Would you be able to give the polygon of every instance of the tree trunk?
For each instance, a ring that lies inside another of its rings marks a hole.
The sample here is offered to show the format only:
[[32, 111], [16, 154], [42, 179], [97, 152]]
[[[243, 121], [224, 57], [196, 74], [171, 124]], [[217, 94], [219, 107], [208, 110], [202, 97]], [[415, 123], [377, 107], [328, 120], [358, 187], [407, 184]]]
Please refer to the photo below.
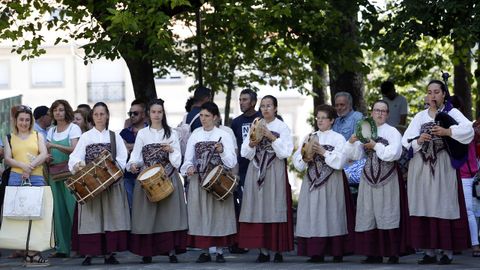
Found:
[[[458, 61], [456, 65], [454, 65], [454, 94], [459, 97], [460, 97], [463, 103], [462, 113], [470, 120], [472, 120], [472, 104], [471, 87], [469, 81], [471, 75], [470, 70], [470, 57], [468, 53], [466, 55], [463, 51], [465, 45], [461, 46], [456, 42], [454, 42], [454, 56]], [[464, 41], [460, 44], [466, 44]]]
[[230, 115], [229, 117], [230, 111], [230, 106], [232, 93], [234, 89], [235, 70], [237, 65], [235, 60], [234, 60], [230, 63], [229, 68], [229, 74], [227, 84], [226, 98], [225, 103], [225, 114], [224, 125], [226, 126], [230, 126]]
[[124, 58], [129, 69], [134, 90], [135, 98], [146, 102], [157, 98], [152, 62], [146, 59], [136, 58], [132, 58], [124, 57]]
[[327, 84], [326, 65], [320, 64], [313, 64], [312, 68], [316, 73], [313, 79], [312, 88], [313, 92], [316, 94], [313, 98], [313, 103], [315, 109], [318, 105], [325, 104], [327, 100], [327, 95], [326, 86]]

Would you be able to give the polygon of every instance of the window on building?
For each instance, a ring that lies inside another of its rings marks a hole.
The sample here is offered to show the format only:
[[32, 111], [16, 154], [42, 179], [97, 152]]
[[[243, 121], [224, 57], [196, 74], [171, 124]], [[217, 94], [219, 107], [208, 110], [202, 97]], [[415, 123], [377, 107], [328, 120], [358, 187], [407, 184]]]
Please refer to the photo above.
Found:
[[10, 87], [10, 69], [9, 62], [7, 61], [0, 61], [0, 89], [9, 89]]
[[63, 59], [37, 59], [31, 61], [31, 84], [33, 88], [41, 88], [64, 87], [64, 76], [65, 78], [64, 69], [65, 65]]

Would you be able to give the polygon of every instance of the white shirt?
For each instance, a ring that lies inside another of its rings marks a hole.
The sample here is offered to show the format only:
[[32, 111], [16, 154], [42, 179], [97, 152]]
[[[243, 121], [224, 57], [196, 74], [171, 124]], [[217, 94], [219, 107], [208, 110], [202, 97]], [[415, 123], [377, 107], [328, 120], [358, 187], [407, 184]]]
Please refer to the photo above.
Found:
[[[388, 162], [395, 161], [401, 158], [402, 150], [402, 146], [401, 141], [402, 137], [397, 129], [386, 123], [380, 126], [377, 126], [377, 136], [382, 138], [388, 141], [389, 145], [385, 146], [384, 144], [380, 143], [376, 143], [374, 149], [375, 153], [380, 160]], [[358, 160], [364, 157], [365, 155], [363, 144], [359, 141], [352, 144], [348, 142], [345, 146], [344, 150], [344, 154], [349, 158], [353, 160]]]
[[[448, 112], [448, 115], [455, 119], [459, 124], [450, 126], [451, 132], [452, 133], [451, 137], [456, 140], [463, 144], [469, 144], [473, 140], [474, 136], [474, 131], [471, 122], [457, 109], [454, 108]], [[414, 153], [418, 152], [421, 148], [421, 144], [420, 146], [415, 139], [409, 143], [408, 140], [416, 137], [420, 135], [420, 131], [422, 124], [434, 121], [434, 117], [433, 119], [428, 113], [428, 108], [416, 114], [415, 116], [409, 125], [403, 136], [402, 141], [403, 146], [408, 149], [412, 146]]]
[[[291, 154], [294, 148], [290, 130], [288, 126], [282, 121], [276, 118], [274, 120], [266, 124], [266, 126], [270, 131], [274, 131], [280, 134], [280, 137], [275, 140], [272, 144], [272, 147], [275, 152], [277, 158], [282, 159], [288, 158]], [[250, 160], [254, 158], [256, 151], [256, 147], [249, 147], [249, 140], [244, 140], [241, 147], [241, 156]], [[249, 136], [252, 130], [250, 129]]]
[[[103, 131], [98, 131], [95, 127], [81, 135], [79, 140], [74, 150], [70, 155], [68, 165], [70, 171], [73, 171], [73, 167], [80, 161], [85, 161], [86, 147], [91, 144], [104, 143], [110, 143], [110, 134], [108, 129], [104, 129]], [[117, 164], [121, 167], [122, 171], [125, 167], [127, 159], [128, 153], [125, 145], [123, 140], [119, 134], [115, 132], [116, 146], [116, 158]]]
[[60, 132], [57, 131], [57, 127], [55, 126], [51, 127], [48, 131], [47, 136], [47, 141], [51, 142], [52, 140], [59, 141], [66, 139], [67, 137], [71, 140], [72, 139], [79, 138], [82, 134], [80, 127], [74, 123], [70, 123], [64, 131]]
[[[343, 168], [345, 161], [343, 157], [343, 148], [346, 142], [344, 136], [332, 130], [328, 130], [326, 131], [318, 131], [314, 133], [318, 136], [318, 141], [320, 145], [330, 145], [335, 148], [331, 151], [326, 151], [324, 155], [325, 159], [325, 163], [330, 167], [334, 169], [339, 170]], [[293, 164], [297, 170], [302, 171], [306, 169], [307, 165], [302, 159], [301, 150], [304, 142], [308, 137], [310, 135], [306, 135], [299, 145], [293, 157]]]
[[221, 141], [220, 141], [223, 145], [223, 152], [219, 154], [224, 166], [228, 168], [232, 168], [236, 165], [237, 161], [235, 151], [235, 147], [230, 134], [223, 130], [216, 127], [209, 131], [205, 131], [202, 126], [193, 131], [188, 141], [185, 154], [184, 163], [181, 168], [181, 174], [185, 175], [189, 167], [195, 166], [195, 144], [199, 142], [206, 141], [218, 141], [221, 136]]
[[171, 134], [169, 138], [164, 138], [164, 133], [165, 133], [163, 128], [159, 130], [148, 127], [144, 127], [138, 131], [133, 149], [131, 153], [130, 159], [126, 166], [127, 170], [130, 170], [132, 164], [136, 164], [137, 167], [140, 167], [144, 165], [142, 150], [145, 145], [153, 144], [157, 143], [162, 144], [170, 144], [174, 151], [175, 152], [169, 153], [169, 160], [173, 167], [178, 168], [181, 164], [182, 157], [181, 154], [179, 140], [177, 135], [175, 131], [171, 128]]

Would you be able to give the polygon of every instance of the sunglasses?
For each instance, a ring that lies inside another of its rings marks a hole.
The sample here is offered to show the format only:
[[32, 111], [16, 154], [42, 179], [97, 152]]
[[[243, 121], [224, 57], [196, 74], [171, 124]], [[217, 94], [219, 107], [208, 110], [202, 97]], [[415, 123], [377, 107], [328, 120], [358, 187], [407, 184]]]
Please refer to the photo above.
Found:
[[30, 112], [31, 114], [32, 110], [31, 107], [24, 105], [20, 105], [16, 106], [17, 113], [18, 112]]
[[127, 113], [129, 117], [136, 116], [138, 116], [140, 113], [136, 111], [131, 111]]

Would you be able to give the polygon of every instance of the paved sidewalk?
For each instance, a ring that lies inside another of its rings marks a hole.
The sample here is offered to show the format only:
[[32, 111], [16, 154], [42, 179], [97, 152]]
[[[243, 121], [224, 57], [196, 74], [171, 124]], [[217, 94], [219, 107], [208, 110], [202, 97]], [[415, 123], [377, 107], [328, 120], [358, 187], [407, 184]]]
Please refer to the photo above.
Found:
[[[194, 262], [201, 251], [192, 251], [178, 256], [179, 264], [170, 264], [167, 257], [159, 256], [153, 258], [153, 263], [148, 265], [140, 264], [141, 258], [128, 252], [119, 253], [117, 257], [120, 262], [119, 265], [111, 266], [103, 265], [103, 258], [93, 258], [93, 266], [85, 267], [80, 265], [83, 259], [79, 258], [55, 259], [50, 259], [51, 266], [42, 269], [120, 269], [124, 270], [145, 269], [161, 269], [168, 270], [172, 269], [189, 270], [203, 270], [226, 269], [245, 270], [249, 269], [276, 270], [298, 270], [321, 269], [404, 269], [412, 270], [417, 269], [480, 269], [480, 258], [473, 258], [470, 251], [466, 251], [461, 255], [456, 255], [452, 264], [447, 266], [433, 265], [424, 266], [416, 264], [416, 260], [422, 255], [412, 255], [400, 258], [400, 264], [396, 265], [381, 264], [379, 265], [366, 265], [360, 264], [361, 256], [349, 256], [344, 258], [345, 262], [338, 264], [329, 263], [315, 264], [304, 262], [309, 258], [295, 256], [295, 253], [290, 253], [284, 254], [285, 263], [272, 263], [274, 262], [260, 264], [254, 263], [258, 252], [254, 250], [244, 254], [229, 254], [227, 251], [224, 255], [227, 262], [223, 264], [213, 262], [200, 264]], [[0, 269], [25, 269], [22, 265], [21, 259], [8, 259], [7, 257], [11, 252], [6, 250], [2, 250], [2, 257], [0, 257]], [[331, 260], [331, 257], [326, 257], [327, 261]], [[48, 256], [48, 251], [43, 254]]]

